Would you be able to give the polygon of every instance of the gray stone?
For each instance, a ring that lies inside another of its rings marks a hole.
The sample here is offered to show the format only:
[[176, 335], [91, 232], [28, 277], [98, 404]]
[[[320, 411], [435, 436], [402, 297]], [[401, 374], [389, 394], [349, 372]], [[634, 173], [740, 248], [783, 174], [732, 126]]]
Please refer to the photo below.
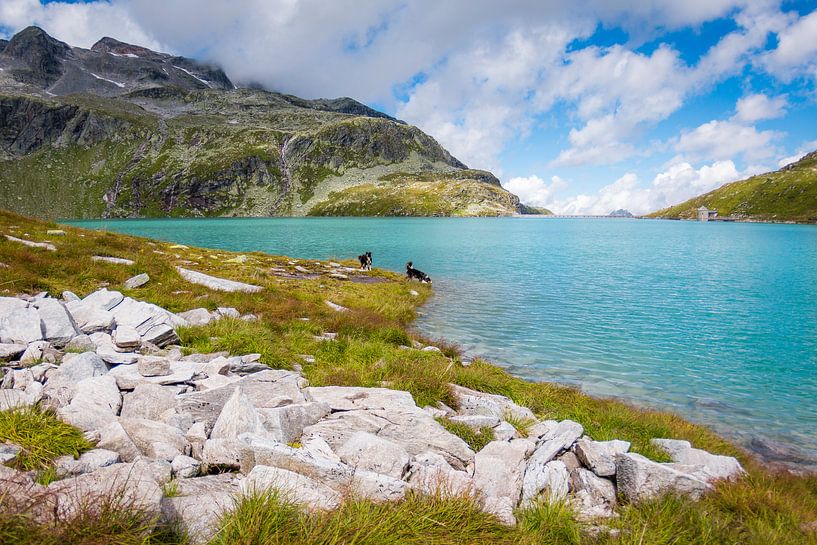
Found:
[[164, 347], [173, 344], [177, 344], [181, 341], [172, 325], [164, 324], [157, 324], [146, 330], [142, 337], [144, 341], [154, 344], [159, 347]]
[[15, 388], [13, 389], [23, 390], [34, 381], [33, 374], [29, 369], [18, 369], [14, 370], [11, 370], [7, 372], [2, 381], [2, 388], [6, 389]]
[[495, 440], [504, 441], [509, 441], [512, 439], [521, 437], [516, 428], [507, 422], [501, 421], [497, 426], [493, 428], [494, 438]]
[[101, 498], [109, 498], [114, 508], [143, 510], [147, 514], [159, 514], [161, 501], [163, 494], [162, 489], [152, 475], [147, 464], [143, 462], [110, 465], [79, 476], [54, 482], [47, 487], [48, 492], [56, 498], [58, 516], [64, 520], [72, 518]]
[[155, 356], [142, 356], [138, 358], [137, 367], [139, 374], [145, 377], [166, 376], [171, 374], [171, 362], [166, 358]]
[[50, 363], [54, 363], [56, 360], [56, 352], [49, 341], [36, 341], [30, 344], [20, 358], [20, 362], [24, 364], [32, 364], [36, 362], [44, 361], [47, 359], [51, 360]]
[[522, 496], [522, 506], [530, 505], [541, 493], [549, 504], [566, 500], [569, 490], [570, 474], [566, 465], [562, 461], [555, 460], [547, 463], [543, 466], [537, 465], [527, 467], [523, 483]]
[[124, 395], [122, 405], [121, 416], [124, 418], [140, 418], [152, 420], [158, 420], [160, 415], [166, 411], [175, 407], [175, 394], [169, 388], [156, 384], [144, 383], [136, 386], [132, 392]]
[[264, 289], [259, 286], [233, 281], [212, 276], [180, 267], [175, 267], [182, 277], [189, 282], [203, 286], [216, 291], [254, 293]]
[[114, 377], [106, 375], [87, 378], [76, 383], [74, 396], [68, 406], [59, 409], [58, 414], [65, 421], [85, 431], [99, 430], [114, 422], [121, 407], [121, 396]]
[[357, 470], [364, 470], [390, 476], [401, 480], [408, 468], [411, 458], [403, 447], [395, 443], [366, 432], [360, 431], [353, 434], [336, 452], [342, 461]]
[[32, 404], [28, 396], [24, 391], [13, 389], [0, 389], [0, 411], [3, 411]]
[[11, 360], [24, 353], [27, 348], [27, 344], [5, 343], [0, 343], [0, 361], [4, 361]]
[[433, 452], [427, 452], [415, 456], [410, 466], [407, 479], [410, 487], [425, 495], [448, 497], [454, 497], [469, 496], [475, 494], [475, 488], [473, 480], [466, 472], [454, 470], [441, 455]]
[[221, 317], [226, 317], [236, 319], [240, 318], [240, 314], [238, 310], [232, 307], [217, 307], [216, 314]]
[[319, 402], [310, 402], [302, 404], [290, 405], [268, 409], [258, 409], [258, 413], [261, 419], [264, 428], [268, 435], [283, 443], [288, 443], [300, 438], [305, 428], [316, 423], [331, 412], [327, 404]]
[[560, 453], [570, 448], [583, 431], [582, 425], [569, 420], [559, 422], [551, 421], [534, 426], [534, 434], [542, 434], [540, 442], [529, 459], [525, 473], [523, 487], [525, 500], [531, 500], [540, 492], [550, 469], [546, 469], [551, 461]]
[[96, 344], [92, 341], [88, 335], [81, 334], [76, 336], [64, 347], [65, 351], [74, 353], [95, 352], [97, 348]]
[[119, 349], [125, 351], [132, 351], [139, 348], [141, 341], [141, 336], [134, 327], [119, 324], [112, 334], [112, 339], [115, 346]]
[[139, 355], [132, 352], [120, 352], [112, 343], [98, 346], [96, 352], [99, 357], [106, 362], [112, 365], [129, 365], [138, 361]]
[[115, 421], [100, 430], [97, 447], [113, 451], [118, 453], [123, 461], [128, 462], [132, 462], [140, 458], [142, 454], [137, 446], [122, 426], [119, 421]]
[[88, 378], [104, 375], [108, 373], [108, 367], [105, 363], [102, 358], [91, 352], [86, 352], [74, 356], [70, 358], [66, 357], [59, 368], [65, 378], [75, 383]]
[[117, 291], [109, 291], [105, 287], [90, 294], [81, 300], [83, 303], [100, 308], [104, 310], [110, 310], [115, 307], [123, 301], [124, 297], [122, 293]]
[[506, 397], [500, 395], [483, 393], [456, 385], [450, 384], [451, 390], [458, 402], [461, 414], [492, 416], [499, 419], [503, 419], [508, 415], [520, 420], [535, 420], [535, 416], [529, 409], [519, 406]]
[[235, 439], [243, 433], [255, 434], [263, 431], [264, 429], [259, 413], [248, 396], [244, 394], [242, 388], [238, 386], [223, 407], [219, 416], [214, 424], [210, 435], [211, 439]]
[[508, 442], [493, 441], [477, 453], [474, 459], [474, 482], [477, 489], [487, 498], [507, 498], [511, 503], [512, 508], [516, 507], [521, 495], [526, 465], [526, 459], [534, 448], [534, 443], [525, 439], [519, 439]]
[[56, 299], [47, 298], [34, 303], [38, 311], [42, 325], [43, 338], [58, 347], [65, 346], [72, 338], [80, 333], [72, 317], [65, 307], [63, 303]]
[[631, 503], [636, 503], [643, 500], [669, 493], [684, 495], [697, 499], [713, 488], [708, 483], [673, 467], [669, 464], [660, 464], [652, 461], [636, 453], [628, 453], [616, 455], [616, 481], [619, 493]]
[[376, 502], [391, 502], [403, 500], [409, 488], [406, 482], [391, 476], [367, 471], [358, 470], [353, 473], [349, 489], [350, 492], [353, 496]]
[[[112, 369], [110, 374], [115, 377], [120, 389], [125, 390], [133, 390], [138, 384], [150, 383], [168, 386], [173, 385], [186, 384], [190, 383], [199, 372], [199, 367], [195, 364], [187, 362], [175, 361], [170, 361], [170, 375], [146, 377], [139, 373], [138, 365], [120, 365]], [[138, 361], [141, 356], [134, 354], [133, 362]]]
[[131, 266], [135, 264], [133, 260], [108, 256], [92, 256], [91, 259], [96, 262], [103, 262], [107, 263], [120, 265]]
[[49, 251], [56, 251], [56, 248], [53, 244], [45, 242], [38, 242], [22, 239], [9, 235], [4, 235], [7, 240], [19, 243], [29, 247], [45, 249]]
[[60, 457], [58, 465], [58, 473], [62, 475], [78, 475], [93, 472], [103, 467], [107, 467], [122, 462], [118, 452], [105, 449], [96, 448], [88, 451], [82, 454], [79, 459], [74, 459], [70, 456]]
[[28, 302], [18, 298], [14, 297], [0, 297], [0, 318], [10, 313], [15, 310], [26, 308], [28, 306]]
[[150, 458], [161, 460], [170, 461], [180, 454], [186, 454], [190, 449], [182, 433], [178, 428], [159, 422], [138, 418], [120, 418], [120, 423], [127, 434], [142, 454]]
[[[113, 313], [100, 306], [86, 300], [67, 302], [66, 307], [71, 314], [79, 330], [83, 333], [88, 334], [100, 331], [110, 330], [115, 325], [115, 319]], [[119, 293], [117, 292], [108, 292], [111, 293]]]
[[173, 477], [186, 479], [195, 477], [199, 474], [201, 463], [194, 458], [184, 455], [179, 455], [174, 458], [171, 463]]
[[[296, 448], [259, 436], [248, 435], [243, 437], [244, 443], [240, 450], [240, 466], [242, 471], [247, 473], [257, 465], [271, 466], [289, 470], [309, 477], [324, 483], [336, 490], [347, 492], [349, 487], [354, 470], [344, 463], [328, 449], [308, 447], [306, 442], [301, 448]], [[205, 445], [205, 453], [208, 449], [208, 445], [214, 440], [210, 439]], [[310, 441], [313, 446], [317, 441]]]
[[210, 323], [214, 319], [212, 314], [206, 308], [198, 308], [178, 314], [180, 315], [178, 316], [184, 319], [192, 326], [204, 326]]
[[204, 443], [202, 450], [201, 459], [202, 463], [207, 466], [211, 466], [235, 469], [241, 468], [241, 464], [242, 454], [247, 447], [245, 443], [236, 439], [207, 439]]
[[20, 446], [12, 443], [0, 443], [0, 465], [5, 464], [14, 460], [20, 452], [22, 450]]
[[66, 290], [62, 292], [62, 298], [65, 303], [71, 302], [74, 301], [79, 301], [82, 299], [81, 298], [71, 291]]
[[652, 443], [660, 447], [668, 453], [673, 462], [684, 465], [693, 466], [700, 466], [699, 477], [708, 482], [725, 479], [731, 480], [741, 477], [746, 473], [737, 459], [733, 457], [712, 454], [704, 450], [693, 448], [689, 442], [680, 440], [664, 439], [653, 439]]
[[260, 493], [270, 489], [278, 490], [285, 498], [295, 503], [304, 505], [311, 509], [328, 510], [338, 508], [342, 497], [338, 492], [314, 479], [286, 469], [276, 467], [257, 465], [250, 472], [241, 484], [244, 494], [249, 495]]
[[493, 428], [499, 425], [500, 419], [493, 416], [477, 415], [460, 415], [456, 416], [450, 417], [450, 421], [464, 424], [474, 429], [479, 429], [485, 427]]
[[237, 480], [232, 473], [177, 480], [178, 496], [162, 499], [162, 518], [169, 523], [178, 523], [189, 539], [190, 545], [202, 545], [209, 542], [218, 529], [218, 523], [222, 515], [234, 507], [236, 499], [240, 492]]
[[349, 411], [358, 409], [375, 410], [402, 410], [417, 411], [418, 409], [410, 393], [404, 391], [380, 388], [348, 387], [331, 386], [327, 387], [307, 387], [304, 392], [311, 400], [326, 403], [334, 411]]
[[208, 438], [208, 431], [204, 422], [194, 422], [191, 426], [185, 433], [185, 438], [191, 445], [191, 456], [197, 459], [202, 459], [202, 456], [204, 445]]
[[36, 308], [30, 307], [16, 308], [4, 316], [0, 317], [0, 343], [9, 344], [22, 344], [26, 345], [43, 339], [43, 331], [39, 313]]
[[630, 443], [625, 441], [616, 440], [600, 442], [594, 441], [588, 437], [583, 437], [578, 440], [574, 446], [574, 452], [582, 463], [600, 477], [609, 477], [615, 475], [616, 468], [615, 463], [615, 455], [628, 452], [630, 448]]
[[349, 309], [341, 305], [340, 305], [326, 299], [325, 303], [328, 307], [337, 312], [345, 312], [349, 310]]
[[218, 418], [224, 405], [231, 396], [236, 388], [240, 385], [244, 394], [250, 399], [256, 408], [273, 408], [293, 404], [303, 403], [307, 401], [301, 388], [307, 384], [303, 377], [290, 371], [280, 370], [268, 370], [250, 375], [234, 383], [210, 390], [180, 395], [177, 400], [177, 409], [181, 412], [191, 414], [195, 421], [205, 422], [209, 426], [213, 426]]
[[590, 520], [615, 516], [614, 508], [616, 504], [616, 491], [612, 481], [600, 477], [591, 471], [583, 468], [579, 468], [571, 473], [570, 487], [573, 494], [570, 502], [578, 512], [578, 518], [582, 520]]
[[141, 273], [126, 280], [124, 284], [125, 288], [130, 289], [136, 289], [141, 287], [148, 283], [150, 279], [149, 275], [146, 273]]

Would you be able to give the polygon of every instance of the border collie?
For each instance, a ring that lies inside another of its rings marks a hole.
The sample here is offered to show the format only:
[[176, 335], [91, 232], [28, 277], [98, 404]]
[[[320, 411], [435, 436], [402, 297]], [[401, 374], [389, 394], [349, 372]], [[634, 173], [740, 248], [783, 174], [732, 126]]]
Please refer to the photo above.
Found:
[[372, 252], [365, 252], [365, 253], [357, 257], [360, 263], [360, 270], [372, 270]]
[[431, 278], [425, 273], [413, 267], [413, 264], [410, 260], [406, 265], [406, 271], [407, 279], [410, 280], [416, 279], [422, 283], [426, 283], [431, 284], [432, 282]]

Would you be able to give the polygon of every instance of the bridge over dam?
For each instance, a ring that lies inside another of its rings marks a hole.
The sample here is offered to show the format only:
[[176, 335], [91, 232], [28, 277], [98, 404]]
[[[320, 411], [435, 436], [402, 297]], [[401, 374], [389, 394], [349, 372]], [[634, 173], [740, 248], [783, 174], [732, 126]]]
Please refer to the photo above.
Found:
[[560, 219], [615, 219], [619, 220], [624, 219], [640, 219], [636, 216], [621, 216], [599, 215], [576, 215], [554, 214], [549, 215], [537, 215], [537, 217], [545, 218]]

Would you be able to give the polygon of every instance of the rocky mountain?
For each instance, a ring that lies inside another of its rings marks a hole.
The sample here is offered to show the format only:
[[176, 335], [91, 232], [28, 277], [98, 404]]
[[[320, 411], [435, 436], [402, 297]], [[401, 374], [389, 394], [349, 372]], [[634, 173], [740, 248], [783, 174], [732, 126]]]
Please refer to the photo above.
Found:
[[779, 170], [751, 177], [745, 180], [729, 183], [715, 190], [682, 203], [653, 213], [649, 217], [690, 219], [696, 217], [698, 207], [705, 206], [712, 210], [716, 210], [721, 217], [728, 216], [745, 220], [768, 221], [817, 222], [817, 150]]
[[610, 212], [609, 216], [612, 217], [622, 217], [629, 218], [634, 217], [632, 213], [628, 210], [624, 209], [617, 209], [617, 210]]
[[104, 38], [88, 49], [70, 46], [31, 26], [6, 41], [0, 41], [0, 188], [0, 206], [33, 216], [62, 217], [252, 216], [326, 214], [381, 215], [503, 215], [526, 211], [515, 196], [504, 190], [490, 173], [469, 169], [421, 130], [348, 98], [311, 100], [255, 88], [239, 88], [216, 66]]

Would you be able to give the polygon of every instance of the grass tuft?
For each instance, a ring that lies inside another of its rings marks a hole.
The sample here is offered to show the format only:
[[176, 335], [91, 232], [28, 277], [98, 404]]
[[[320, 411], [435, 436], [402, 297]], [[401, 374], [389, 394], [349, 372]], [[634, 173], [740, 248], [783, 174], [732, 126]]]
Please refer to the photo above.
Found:
[[436, 418], [437, 421], [449, 432], [459, 437], [468, 444], [471, 449], [475, 452], [482, 450], [486, 445], [495, 439], [494, 430], [490, 427], [482, 427], [476, 430], [468, 425], [445, 418]]

